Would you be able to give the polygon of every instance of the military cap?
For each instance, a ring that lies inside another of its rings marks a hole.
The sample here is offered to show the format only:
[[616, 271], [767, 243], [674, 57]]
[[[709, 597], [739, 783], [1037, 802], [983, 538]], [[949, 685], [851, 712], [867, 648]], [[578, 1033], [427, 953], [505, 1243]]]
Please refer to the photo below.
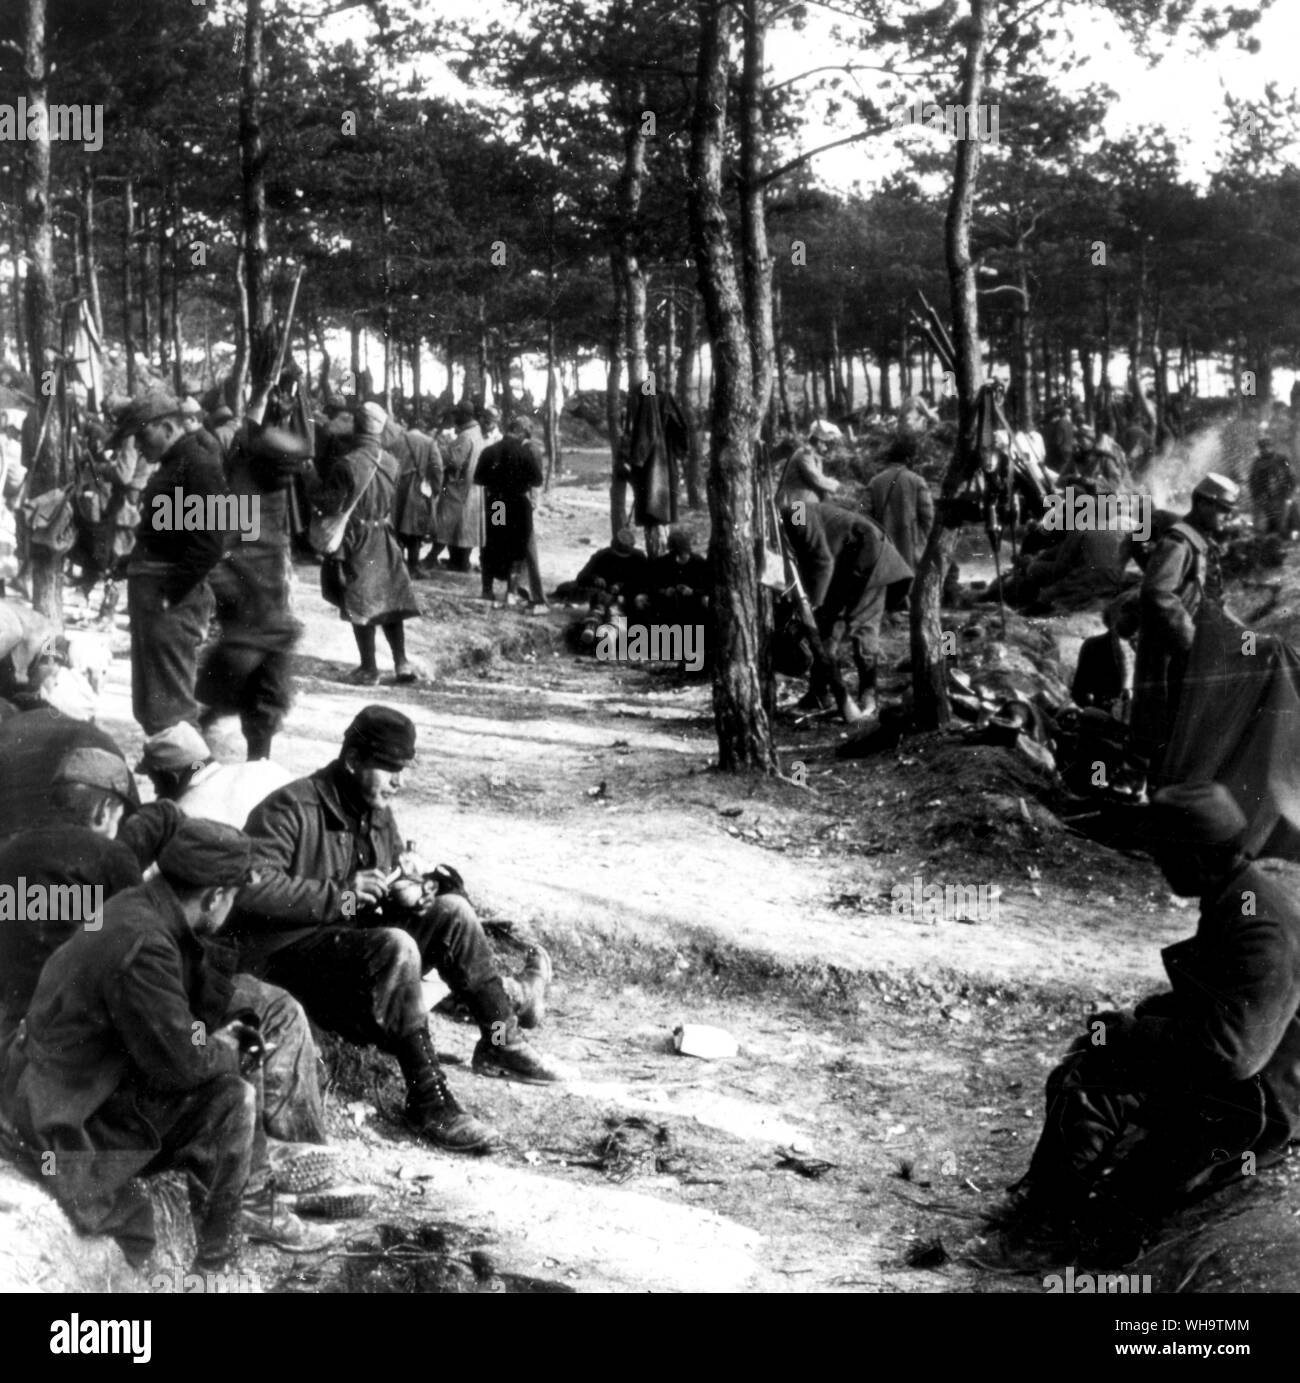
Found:
[[692, 540], [690, 534], [682, 529], [674, 529], [669, 535], [667, 541], [667, 550], [674, 555], [688, 555], [692, 553]]
[[629, 554], [635, 550], [636, 540], [635, 529], [626, 526], [617, 530], [611, 546], [614, 551], [624, 555]]
[[355, 423], [357, 431], [363, 434], [377, 436], [382, 432], [388, 420], [388, 413], [378, 404], [372, 401], [363, 404], [356, 410]]
[[1152, 796], [1148, 812], [1148, 832], [1153, 839], [1161, 842], [1208, 846], [1233, 844], [1242, 838], [1249, 823], [1229, 791], [1219, 783], [1198, 782], [1174, 785], [1161, 789]]
[[123, 758], [105, 749], [86, 745], [77, 747], [68, 752], [55, 769], [51, 780], [54, 785], [79, 784], [115, 793], [133, 809], [138, 798], [128, 765]]
[[390, 771], [397, 771], [407, 766], [415, 757], [416, 731], [413, 722], [405, 715], [386, 706], [373, 704], [360, 710], [345, 733], [342, 747], [356, 749], [363, 759]]
[[110, 450], [120, 446], [129, 438], [137, 436], [148, 424], [179, 416], [182, 407], [173, 395], [159, 391], [131, 401], [122, 411], [117, 420], [113, 434], [108, 443]]
[[233, 419], [234, 415], [230, 407], [223, 404], [215, 408], [209, 416], [208, 422], [215, 427], [220, 425]]
[[145, 773], [168, 772], [179, 772], [208, 762], [212, 756], [208, 746], [197, 729], [188, 722], [181, 722], [146, 738], [143, 755], [137, 770]]
[[203, 410], [198, 400], [192, 396], [188, 396], [179, 402], [179, 414], [189, 417], [201, 417]]
[[157, 859], [159, 871], [170, 883], [184, 887], [231, 887], [247, 882], [252, 871], [252, 841], [244, 832], [226, 824], [198, 818], [185, 818], [159, 853]]
[[1231, 510], [1237, 506], [1240, 495], [1240, 487], [1231, 479], [1221, 474], [1211, 472], [1201, 479], [1193, 491], [1193, 498], [1204, 498], [1222, 509]]

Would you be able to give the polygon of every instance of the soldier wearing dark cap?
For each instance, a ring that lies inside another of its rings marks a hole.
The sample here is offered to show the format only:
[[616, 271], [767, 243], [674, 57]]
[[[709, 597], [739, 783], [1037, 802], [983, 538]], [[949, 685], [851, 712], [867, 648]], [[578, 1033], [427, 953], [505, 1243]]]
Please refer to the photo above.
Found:
[[1300, 866], [1275, 859], [1248, 860], [1241, 851], [1247, 820], [1229, 792], [1218, 784], [1198, 783], [1165, 788], [1155, 794], [1145, 812], [1145, 836], [1155, 859], [1175, 894], [1201, 899], [1197, 934], [1164, 949], [1163, 958], [1172, 988], [1143, 1000], [1133, 1012], [1100, 1012], [1048, 1080], [1046, 1124], [1030, 1166], [1003, 1212], [1012, 1235], [1074, 1237], [1122, 1260], [1139, 1246], [1162, 1216], [1189, 1198], [1227, 1185], [1280, 1159], [1300, 1125]]
[[403, 841], [389, 807], [415, 754], [415, 727], [406, 716], [382, 705], [361, 711], [347, 730], [338, 760], [272, 794], [251, 813], [247, 828], [266, 867], [261, 879], [241, 892], [233, 931], [241, 947], [241, 965], [294, 993], [315, 1022], [358, 1044], [374, 1045], [397, 1058], [407, 1085], [406, 1116], [412, 1129], [436, 1144], [457, 1151], [479, 1150], [495, 1140], [493, 1132], [460, 1108], [447, 1083], [430, 1040], [420, 981], [433, 967], [469, 1009], [483, 1034], [472, 1059], [475, 1071], [533, 1082], [562, 1079], [560, 1069], [533, 1049], [522, 1035], [518, 1013], [476, 915], [452, 870], [440, 870], [447, 886], [435, 897], [408, 899], [402, 871]]
[[179, 402], [167, 395], [155, 394], [131, 403], [118, 425], [114, 445], [134, 436], [147, 460], [160, 462], [141, 495], [142, 517], [128, 571], [128, 607], [130, 615], [133, 711], [145, 734], [153, 734], [183, 720], [197, 721], [200, 708], [195, 696], [198, 650], [208, 632], [214, 604], [207, 577], [226, 549], [226, 534], [210, 525], [185, 530], [172, 512], [172, 523], [162, 524], [179, 490], [186, 504], [196, 496], [206, 516], [206, 499], [228, 493], [215, 444], [206, 445], [182, 427]]
[[272, 1202], [258, 1088], [264, 1041], [251, 1014], [224, 1022], [231, 991], [212, 970], [204, 941], [220, 931], [251, 868], [250, 840], [240, 831], [216, 823], [186, 820], [158, 855], [159, 877], [109, 899], [99, 928], [80, 928], [50, 956], [2, 1072], [5, 1104], [44, 1183], [82, 1232], [112, 1234], [135, 1266], [145, 1261], [155, 1242], [151, 1205], [133, 1179], [176, 1168], [190, 1175], [197, 1246], [194, 1272], [226, 1271], [236, 1263], [245, 1234], [300, 1251], [324, 1247], [330, 1236], [309, 1229]]
[[1223, 592], [1220, 544], [1239, 499], [1239, 487], [1228, 478], [1211, 472], [1194, 488], [1192, 510], [1169, 529], [1146, 563], [1141, 591], [1139, 632], [1134, 687], [1133, 725], [1136, 749], [1155, 767], [1173, 729], [1178, 702], [1195, 635], [1196, 621], [1204, 605], [1222, 608]]

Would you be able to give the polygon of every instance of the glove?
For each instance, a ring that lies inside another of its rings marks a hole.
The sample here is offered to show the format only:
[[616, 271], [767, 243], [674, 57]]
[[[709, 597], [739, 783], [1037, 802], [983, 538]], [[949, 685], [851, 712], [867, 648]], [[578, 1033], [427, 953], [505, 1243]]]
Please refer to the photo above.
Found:
[[455, 868], [441, 863], [431, 873], [429, 877], [434, 881], [438, 896], [454, 894], [465, 896], [465, 890], [463, 878]]

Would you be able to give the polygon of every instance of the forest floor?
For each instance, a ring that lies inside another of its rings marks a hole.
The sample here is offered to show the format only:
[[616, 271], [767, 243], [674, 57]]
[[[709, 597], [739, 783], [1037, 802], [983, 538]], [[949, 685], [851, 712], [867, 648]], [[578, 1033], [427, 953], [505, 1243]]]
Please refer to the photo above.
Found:
[[[260, 1250], [253, 1259], [267, 1285], [290, 1291], [495, 1290], [1042, 1291], [1041, 1276], [1000, 1276], [948, 1256], [978, 1228], [978, 1217], [1024, 1169], [1042, 1118], [1044, 1078], [1092, 1009], [1120, 1006], [1161, 983], [1160, 948], [1192, 929], [1195, 912], [1171, 897], [1152, 865], [1045, 823], [1014, 753], [929, 736], [872, 758], [836, 758], [847, 732], [834, 721], [780, 719], [782, 767], [803, 761], [809, 786], [718, 775], [708, 681], [574, 654], [562, 635], [575, 610], [537, 618], [485, 605], [475, 575], [441, 574], [419, 586], [427, 618], [408, 624], [408, 640], [433, 673], [428, 684], [360, 693], [337, 680], [355, 664], [351, 632], [320, 599], [312, 566], [297, 567], [297, 613], [307, 626], [298, 661], [298, 699], [275, 753], [287, 769], [306, 774], [334, 756], [344, 728], [366, 698], [401, 707], [419, 727], [419, 758], [394, 808], [401, 828], [431, 858], [456, 865], [480, 911], [541, 937], [557, 962], [549, 1012], [537, 1041], [578, 1073], [562, 1088], [523, 1087], [470, 1074], [473, 1029], [435, 1016], [434, 1035], [462, 1103], [503, 1131], [503, 1148], [488, 1158], [458, 1158], [419, 1146], [394, 1119], [400, 1087], [386, 1058], [335, 1060], [328, 1101], [331, 1132], [354, 1176], [379, 1188], [370, 1217], [341, 1225], [337, 1253], [296, 1259]], [[578, 453], [538, 514], [547, 589], [574, 573], [607, 531], [606, 460]], [[916, 882], [985, 886], [988, 905], [970, 922], [908, 914], [890, 901]], [[133, 757], [141, 738], [131, 718], [125, 636], [120, 629], [101, 720]], [[674, 1054], [670, 1035], [679, 1023], [712, 1024], [735, 1036], [740, 1055], [713, 1062]], [[1076, 616], [1059, 629], [1071, 645], [1100, 618]], [[236, 724], [223, 723], [220, 755], [241, 757]], [[889, 632], [892, 663], [906, 656], [905, 630]], [[419, 1243], [430, 1252], [403, 1258], [384, 1245]], [[783, 682], [784, 703], [802, 689]]]

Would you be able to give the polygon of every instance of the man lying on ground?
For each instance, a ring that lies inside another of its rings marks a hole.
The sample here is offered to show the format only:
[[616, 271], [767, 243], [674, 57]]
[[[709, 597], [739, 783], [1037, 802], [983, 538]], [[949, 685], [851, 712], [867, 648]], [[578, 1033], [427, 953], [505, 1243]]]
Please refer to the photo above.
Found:
[[443, 867], [443, 890], [430, 897], [412, 880], [401, 880], [403, 840], [389, 806], [415, 756], [415, 726], [405, 715], [381, 705], [363, 708], [346, 731], [338, 760], [268, 796], [251, 814], [247, 826], [266, 871], [241, 892], [232, 931], [239, 941], [242, 965], [298, 997], [314, 1022], [355, 1043], [375, 1046], [397, 1059], [407, 1086], [405, 1116], [414, 1132], [451, 1151], [476, 1151], [496, 1141], [493, 1131], [463, 1110], [452, 1093], [430, 1041], [421, 977], [434, 968], [475, 1017], [482, 1035], [473, 1055], [473, 1070], [538, 1084], [563, 1079], [561, 1068], [534, 1049], [523, 1036], [518, 1012], [473, 908], [461, 890], [459, 875]]

